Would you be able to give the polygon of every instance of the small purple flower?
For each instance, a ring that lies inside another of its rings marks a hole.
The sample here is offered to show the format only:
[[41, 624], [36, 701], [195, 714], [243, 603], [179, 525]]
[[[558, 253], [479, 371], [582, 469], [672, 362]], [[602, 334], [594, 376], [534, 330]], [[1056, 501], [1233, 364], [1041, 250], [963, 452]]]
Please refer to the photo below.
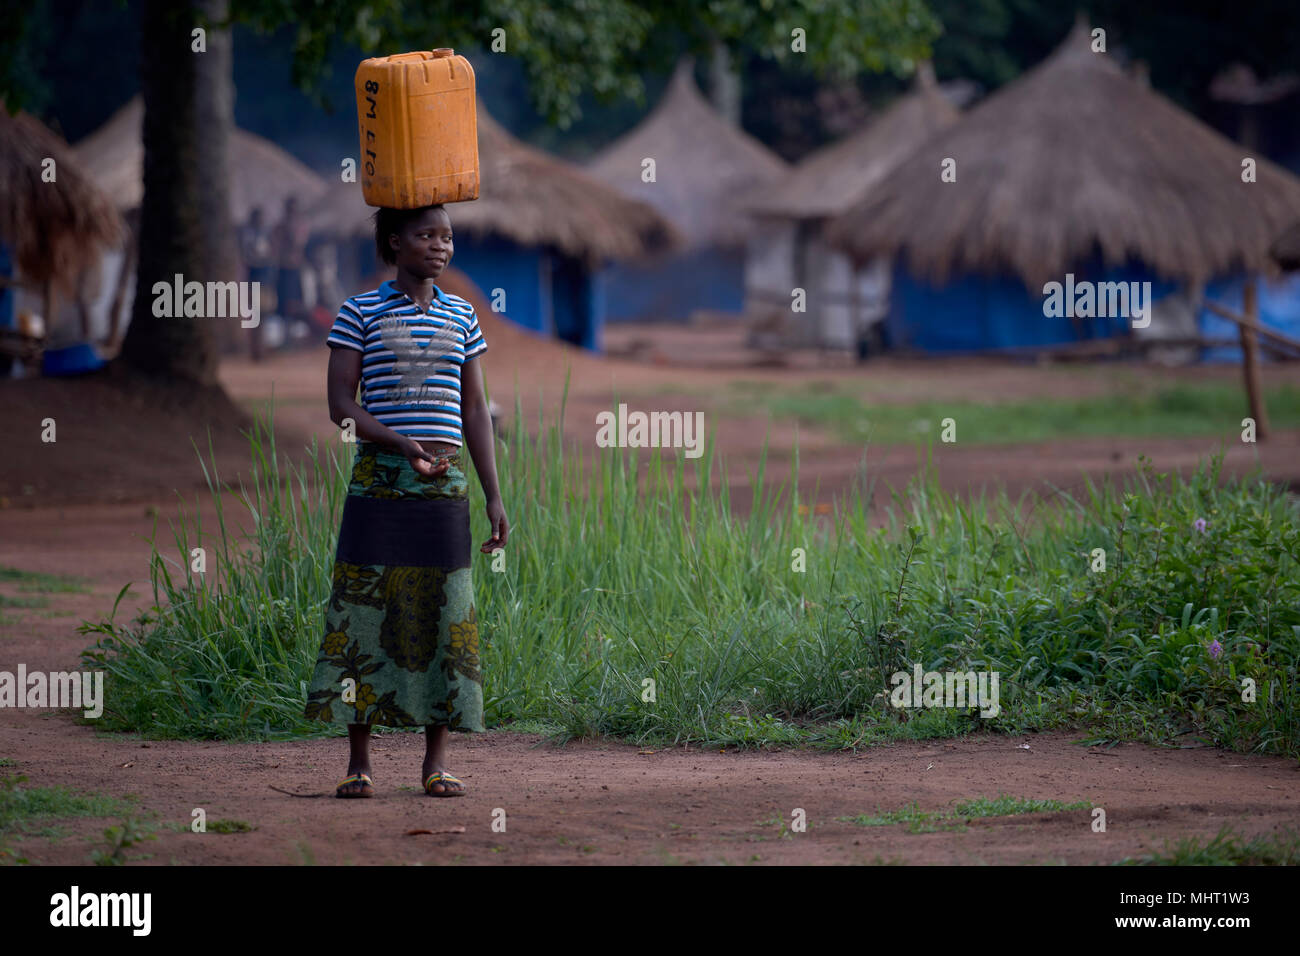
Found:
[[1217, 639], [1212, 641], [1208, 648], [1210, 655], [1213, 659], [1217, 659], [1220, 655], [1222, 651], [1222, 645]]
[[1198, 532], [1204, 534], [1207, 528], [1207, 521], [1203, 518], [1198, 518], [1194, 523], [1194, 529]]

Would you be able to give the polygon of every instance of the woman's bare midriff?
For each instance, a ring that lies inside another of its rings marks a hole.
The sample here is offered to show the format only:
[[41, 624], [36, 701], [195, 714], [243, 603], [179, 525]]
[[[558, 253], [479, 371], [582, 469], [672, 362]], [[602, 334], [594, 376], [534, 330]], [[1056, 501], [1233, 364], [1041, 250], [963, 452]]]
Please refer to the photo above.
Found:
[[425, 450], [433, 454], [444, 454], [459, 451], [461, 446], [454, 445], [445, 442], [429, 440], [418, 440], [418, 444]]

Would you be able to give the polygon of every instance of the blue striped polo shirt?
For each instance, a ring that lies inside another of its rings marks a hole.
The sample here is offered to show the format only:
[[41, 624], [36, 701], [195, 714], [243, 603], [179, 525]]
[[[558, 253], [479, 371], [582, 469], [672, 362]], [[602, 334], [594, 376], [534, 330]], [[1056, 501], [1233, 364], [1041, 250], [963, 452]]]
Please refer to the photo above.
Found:
[[436, 440], [463, 446], [461, 413], [461, 372], [465, 363], [488, 350], [473, 307], [468, 301], [434, 287], [434, 295], [427, 313], [388, 279], [375, 290], [350, 297], [343, 303], [326, 340], [330, 347], [347, 348], [362, 352], [361, 407], [398, 434], [417, 440]]

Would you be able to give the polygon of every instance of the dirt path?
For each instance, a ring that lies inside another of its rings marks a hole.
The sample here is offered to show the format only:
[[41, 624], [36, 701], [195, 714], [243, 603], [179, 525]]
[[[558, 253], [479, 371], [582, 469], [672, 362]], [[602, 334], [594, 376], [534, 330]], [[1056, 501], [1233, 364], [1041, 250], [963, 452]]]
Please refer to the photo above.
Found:
[[[504, 863], [1102, 863], [1164, 849], [1165, 841], [1196, 835], [1209, 839], [1226, 823], [1250, 836], [1270, 836], [1300, 820], [1300, 784], [1293, 761], [1251, 758], [1208, 749], [1169, 751], [1134, 744], [1101, 751], [1076, 746], [1069, 735], [989, 736], [898, 745], [859, 753], [647, 751], [623, 744], [575, 743], [559, 749], [530, 736], [496, 732], [454, 743], [454, 767], [472, 791], [463, 799], [434, 801], [419, 792], [417, 776], [424, 743], [417, 733], [385, 735], [372, 748], [378, 797], [364, 801], [294, 798], [271, 789], [327, 794], [345, 765], [343, 740], [264, 744], [152, 742], [100, 737], [62, 717], [6, 713], [3, 726], [4, 751], [34, 783], [120, 796], [137, 794], [139, 811], [156, 813], [157, 840], [136, 851], [157, 863], [211, 864]], [[1092, 833], [1090, 809], [979, 820], [957, 830], [913, 834], [903, 825], [865, 827], [843, 819], [918, 804], [923, 810], [951, 810], [958, 801], [1001, 794], [1103, 807], [1107, 815], [1106, 833]], [[28, 838], [16, 845], [33, 861], [68, 864], [84, 863], [105, 822], [85, 819], [61, 823], [62, 840]], [[199, 807], [209, 820], [238, 820], [257, 827], [252, 833], [202, 835], [162, 828], [164, 822], [187, 826]], [[806, 811], [807, 832], [782, 834], [797, 807]], [[505, 832], [492, 830], [504, 812]]]

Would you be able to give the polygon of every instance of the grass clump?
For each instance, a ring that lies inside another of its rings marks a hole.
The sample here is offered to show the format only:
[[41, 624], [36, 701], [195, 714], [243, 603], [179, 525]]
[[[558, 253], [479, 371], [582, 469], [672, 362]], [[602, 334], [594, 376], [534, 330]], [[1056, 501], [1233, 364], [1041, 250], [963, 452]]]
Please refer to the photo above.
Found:
[[[94, 818], [119, 816], [132, 810], [132, 804], [128, 801], [104, 795], [78, 793], [63, 787], [22, 787], [29, 779], [23, 775], [13, 775], [0, 778], [0, 862], [27, 862], [2, 843], [9, 838], [21, 835], [43, 835], [37, 823], [80, 817]], [[47, 829], [46, 835], [55, 835]]]
[[992, 818], [1034, 813], [1059, 812], [1090, 808], [1091, 804], [1086, 801], [1078, 801], [1067, 803], [1052, 799], [1039, 800], [1000, 795], [995, 798], [978, 798], [958, 803], [954, 810], [956, 816], [971, 819]]
[[207, 832], [222, 834], [227, 834], [251, 832], [258, 828], [252, 824], [242, 820], [222, 819], [211, 822], [207, 826]]
[[22, 569], [0, 565], [0, 583], [17, 583], [20, 591], [35, 591], [49, 593], [90, 593], [86, 578], [77, 576], [27, 571]]
[[1092, 805], [1086, 801], [1066, 803], [1052, 799], [1038, 800], [1000, 795], [995, 798], [978, 798], [958, 803], [952, 811], [925, 811], [914, 802], [900, 809], [853, 817], [841, 817], [840, 820], [870, 827], [903, 824], [912, 833], [923, 833], [964, 829], [973, 820], [1002, 817], [1033, 813], [1062, 812], [1088, 808]]
[[[104, 846], [91, 850], [90, 859], [97, 866], [122, 866], [128, 861], [127, 851], [145, 842], [158, 839], [153, 827], [143, 824], [133, 818], [128, 818], [120, 824], [112, 825], [103, 831]], [[139, 859], [149, 859], [146, 854]]]
[[1207, 840], [1197, 837], [1184, 838], [1171, 844], [1167, 841], [1162, 852], [1122, 859], [1117, 865], [1150, 866], [1208, 866], [1263, 865], [1294, 866], [1300, 864], [1300, 832], [1290, 831], [1274, 836], [1247, 838], [1235, 833], [1229, 826], [1225, 826], [1214, 837]]

